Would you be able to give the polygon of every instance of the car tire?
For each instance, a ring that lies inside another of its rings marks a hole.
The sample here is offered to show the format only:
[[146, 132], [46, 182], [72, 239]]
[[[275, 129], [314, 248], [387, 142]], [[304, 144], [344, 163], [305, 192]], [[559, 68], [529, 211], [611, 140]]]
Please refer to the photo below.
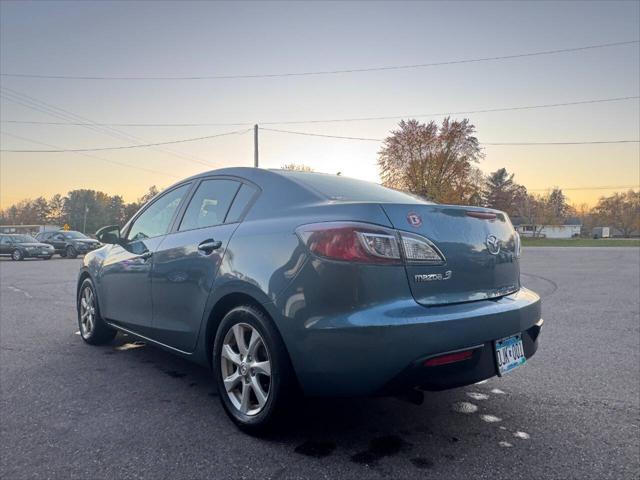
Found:
[[22, 252], [18, 249], [17, 249], [12, 252], [11, 257], [13, 261], [22, 261], [24, 258], [24, 256]]
[[73, 246], [68, 246], [65, 251], [65, 257], [68, 258], [73, 259], [77, 258], [78, 254], [76, 250]]
[[90, 278], [86, 278], [82, 283], [78, 291], [77, 302], [77, 312], [78, 326], [81, 338], [87, 343], [93, 345], [100, 345], [105, 344], [113, 340], [117, 333], [117, 331], [106, 324], [100, 314], [97, 294], [93, 283]]
[[[213, 348], [213, 364], [214, 376], [222, 405], [229, 417], [241, 430], [251, 434], [260, 434], [270, 429], [293, 399], [296, 392], [294, 375], [288, 353], [280, 336], [270, 318], [262, 311], [251, 305], [243, 305], [232, 309], [225, 316], [218, 327]], [[239, 346], [237, 338], [241, 338], [244, 345]], [[256, 341], [251, 341], [256, 333]], [[268, 368], [269, 375], [265, 375]]]

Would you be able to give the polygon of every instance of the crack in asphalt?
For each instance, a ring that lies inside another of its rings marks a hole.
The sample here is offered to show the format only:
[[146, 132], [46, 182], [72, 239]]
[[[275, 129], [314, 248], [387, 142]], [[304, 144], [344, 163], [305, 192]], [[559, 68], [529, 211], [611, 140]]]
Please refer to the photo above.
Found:
[[552, 290], [548, 293], [543, 295], [539, 295], [543, 298], [547, 298], [553, 295], [558, 289], [559, 288], [557, 283], [550, 279], [546, 277], [534, 274], [527, 273], [525, 272], [521, 272], [521, 275], [532, 277], [547, 283], [551, 285]]

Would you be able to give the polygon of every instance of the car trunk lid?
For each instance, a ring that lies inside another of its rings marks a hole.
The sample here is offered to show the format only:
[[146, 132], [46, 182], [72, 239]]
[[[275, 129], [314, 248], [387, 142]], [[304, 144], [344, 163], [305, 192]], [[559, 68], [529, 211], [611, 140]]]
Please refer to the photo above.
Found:
[[436, 305], [474, 301], [500, 297], [517, 291], [520, 287], [517, 236], [507, 215], [499, 211], [475, 207], [428, 204], [380, 204], [396, 229], [420, 235], [431, 241], [446, 258], [443, 265], [429, 265], [407, 262], [406, 270], [412, 294], [417, 302], [424, 305]]

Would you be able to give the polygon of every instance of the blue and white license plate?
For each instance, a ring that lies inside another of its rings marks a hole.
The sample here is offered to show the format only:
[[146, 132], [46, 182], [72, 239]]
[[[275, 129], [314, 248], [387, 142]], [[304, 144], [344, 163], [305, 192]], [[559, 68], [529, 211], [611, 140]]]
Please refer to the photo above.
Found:
[[495, 341], [496, 360], [500, 375], [507, 373], [525, 364], [526, 362], [521, 336], [520, 334]]

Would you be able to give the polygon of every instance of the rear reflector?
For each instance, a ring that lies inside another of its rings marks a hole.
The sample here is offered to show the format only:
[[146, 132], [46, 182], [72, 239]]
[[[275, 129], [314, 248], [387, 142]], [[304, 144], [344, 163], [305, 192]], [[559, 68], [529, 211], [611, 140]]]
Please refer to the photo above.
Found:
[[473, 355], [474, 350], [467, 350], [465, 351], [457, 352], [443, 355], [429, 359], [424, 362], [424, 366], [430, 367], [437, 366], [445, 365], [459, 362], [471, 359]]

